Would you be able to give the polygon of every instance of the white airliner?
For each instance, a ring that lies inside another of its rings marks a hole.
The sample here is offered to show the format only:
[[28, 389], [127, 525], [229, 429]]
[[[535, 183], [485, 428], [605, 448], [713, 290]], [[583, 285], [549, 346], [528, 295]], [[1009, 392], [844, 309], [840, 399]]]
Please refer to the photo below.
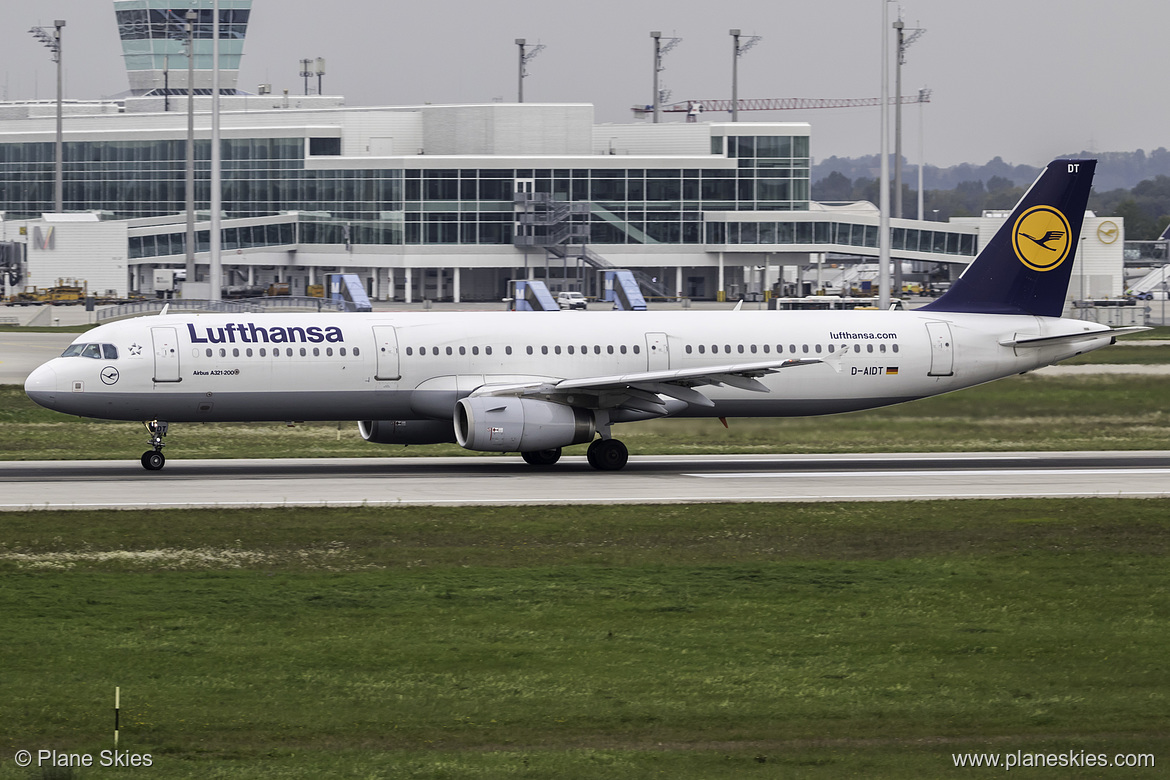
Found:
[[598, 470], [618, 470], [627, 463], [628, 449], [611, 434], [616, 424], [665, 417], [754, 417], [820, 415], [878, 407], [945, 393], [1034, 369], [1111, 344], [1118, 334], [1143, 328], [1114, 329], [1061, 316], [1096, 161], [1061, 159], [1049, 164], [993, 239], [943, 297], [914, 311], [589, 312], [571, 315], [517, 312], [466, 313], [188, 314], [141, 317], [96, 327], [27, 378], [26, 393], [41, 406], [84, 417], [145, 421], [152, 438], [140, 461], [147, 470], [161, 469], [169, 422], [356, 420], [365, 440], [385, 444], [429, 444], [455, 441], [471, 451], [520, 452], [530, 465], [552, 465], [565, 446], [590, 442], [587, 461]]

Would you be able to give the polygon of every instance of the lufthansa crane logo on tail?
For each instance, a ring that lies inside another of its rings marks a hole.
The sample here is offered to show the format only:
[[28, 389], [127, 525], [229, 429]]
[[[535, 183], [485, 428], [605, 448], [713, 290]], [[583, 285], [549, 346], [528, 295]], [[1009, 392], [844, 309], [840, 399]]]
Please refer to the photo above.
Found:
[[1060, 266], [1070, 253], [1071, 241], [1071, 228], [1065, 216], [1053, 206], [1041, 205], [1026, 210], [1016, 221], [1012, 237], [1015, 253], [1022, 263], [1029, 268], [1038, 271], [1050, 271]]

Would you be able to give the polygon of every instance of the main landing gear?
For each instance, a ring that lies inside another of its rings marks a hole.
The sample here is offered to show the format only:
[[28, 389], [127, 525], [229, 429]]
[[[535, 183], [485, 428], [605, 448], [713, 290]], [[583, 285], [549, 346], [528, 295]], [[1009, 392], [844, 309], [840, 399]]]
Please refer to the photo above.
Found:
[[592, 442], [587, 451], [587, 459], [590, 465], [596, 469], [606, 471], [616, 471], [621, 469], [628, 463], [629, 453], [627, 447], [618, 440], [610, 438], [602, 438]]
[[151, 436], [148, 443], [153, 449], [143, 453], [141, 457], [142, 466], [149, 471], [157, 471], [162, 469], [165, 464], [165, 457], [161, 451], [164, 444], [163, 440], [170, 425], [165, 421], [154, 420], [144, 423]]
[[[587, 451], [587, 460], [593, 468], [605, 471], [614, 471], [622, 469], [628, 462], [629, 455], [628, 450], [623, 443], [615, 439], [595, 439], [590, 445]], [[551, 466], [558, 462], [563, 451], [559, 448], [525, 452], [521, 453], [525, 462], [533, 466]], [[154, 453], [145, 453], [144, 458], [144, 466], [146, 456]]]
[[521, 454], [526, 463], [535, 466], [550, 466], [555, 464], [560, 459], [562, 452], [562, 448], [558, 447], [544, 450], [525, 452]]

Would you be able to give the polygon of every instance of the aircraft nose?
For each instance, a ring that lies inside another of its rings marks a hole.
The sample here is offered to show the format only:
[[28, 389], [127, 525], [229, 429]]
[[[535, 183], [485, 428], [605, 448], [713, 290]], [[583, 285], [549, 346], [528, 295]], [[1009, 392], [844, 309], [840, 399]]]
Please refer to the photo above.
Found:
[[27, 395], [35, 402], [48, 408], [53, 408], [53, 403], [55, 399], [57, 388], [57, 376], [55, 372], [49, 365], [45, 364], [37, 368], [27, 377], [24, 388]]

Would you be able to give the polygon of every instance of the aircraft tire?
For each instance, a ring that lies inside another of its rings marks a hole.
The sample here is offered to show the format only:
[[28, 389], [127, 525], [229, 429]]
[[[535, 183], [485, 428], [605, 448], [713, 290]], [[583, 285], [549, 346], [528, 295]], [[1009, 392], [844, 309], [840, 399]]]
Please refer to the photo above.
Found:
[[627, 464], [629, 455], [627, 447], [621, 441], [614, 439], [598, 440], [590, 445], [587, 456], [590, 465], [599, 470], [608, 471], [616, 471], [621, 469]]
[[526, 463], [535, 466], [550, 466], [558, 462], [563, 451], [559, 447], [549, 449], [525, 452], [521, 453]]
[[165, 464], [165, 457], [161, 451], [146, 451], [141, 457], [142, 466], [149, 471], [157, 471], [162, 469]]

